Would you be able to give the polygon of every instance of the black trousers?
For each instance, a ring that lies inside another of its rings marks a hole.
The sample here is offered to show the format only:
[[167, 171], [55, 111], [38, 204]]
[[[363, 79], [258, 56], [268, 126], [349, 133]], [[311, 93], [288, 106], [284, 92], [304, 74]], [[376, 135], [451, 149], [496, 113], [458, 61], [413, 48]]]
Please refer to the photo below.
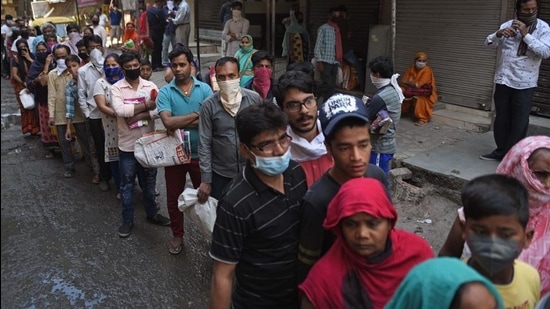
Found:
[[151, 56], [151, 65], [153, 70], [162, 67], [162, 46], [163, 42], [164, 30], [158, 30], [150, 29], [150, 35], [153, 42], [153, 48]]
[[526, 137], [529, 123], [529, 115], [531, 110], [532, 100], [535, 88], [521, 89], [515, 89], [502, 84], [496, 84], [494, 95], [495, 108], [496, 112], [496, 116], [494, 124], [494, 137], [497, 148], [493, 153], [499, 156], [504, 156], [517, 142]]

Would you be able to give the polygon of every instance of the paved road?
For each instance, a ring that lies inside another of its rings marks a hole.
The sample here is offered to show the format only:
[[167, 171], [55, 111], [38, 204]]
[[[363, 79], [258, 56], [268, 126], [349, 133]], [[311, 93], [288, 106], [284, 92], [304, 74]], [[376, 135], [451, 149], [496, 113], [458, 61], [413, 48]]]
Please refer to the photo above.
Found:
[[[13, 125], [1, 132], [1, 212], [2, 250], [1, 257], [2, 269], [1, 308], [67, 308], [71, 307], [88, 308], [207, 308], [212, 262], [207, 255], [208, 245], [195, 228], [186, 223], [185, 249], [179, 256], [171, 256], [165, 246], [171, 235], [169, 227], [160, 227], [147, 223], [141, 200], [136, 200], [137, 208], [133, 233], [128, 239], [120, 239], [117, 233], [120, 217], [119, 205], [113, 192], [101, 192], [97, 185], [91, 184], [91, 174], [84, 161], [78, 162], [76, 178], [67, 179], [62, 177], [63, 167], [61, 157], [46, 160], [38, 139], [22, 136], [19, 126]], [[3, 121], [18, 117], [5, 115], [18, 111], [9, 81], [1, 80]], [[165, 191], [163, 171], [159, 168], [158, 187], [161, 192]], [[163, 193], [160, 197], [161, 213], [167, 215]]]

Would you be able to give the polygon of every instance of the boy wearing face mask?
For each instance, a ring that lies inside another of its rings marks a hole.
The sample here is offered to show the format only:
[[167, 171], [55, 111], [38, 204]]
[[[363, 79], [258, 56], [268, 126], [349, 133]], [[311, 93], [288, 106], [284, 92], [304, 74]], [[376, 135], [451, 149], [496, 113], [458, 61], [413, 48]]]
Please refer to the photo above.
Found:
[[260, 103], [261, 99], [256, 92], [240, 87], [239, 65], [235, 57], [223, 57], [215, 63], [216, 77], [220, 90], [202, 102], [199, 119], [199, 142], [198, 151], [200, 160], [201, 180], [197, 195], [199, 202], [204, 203], [210, 195], [217, 199], [221, 199], [223, 189], [232, 179], [239, 175], [245, 162], [238, 150], [238, 140], [235, 127], [235, 117], [239, 111], [251, 105]]
[[226, 44], [226, 47], [224, 55], [230, 57], [234, 57], [236, 53], [239, 49], [239, 45], [241, 40], [244, 35], [248, 34], [250, 24], [248, 20], [242, 17], [242, 3], [237, 1], [231, 5], [232, 14], [232, 18], [226, 22], [224, 28], [222, 32], [222, 37]]
[[[296, 278], [297, 236], [301, 210], [300, 201], [307, 189], [305, 174], [299, 164], [290, 159], [290, 138], [287, 134], [288, 117], [276, 106], [267, 100], [260, 104], [250, 106], [240, 111], [236, 118], [236, 130], [239, 136], [239, 151], [247, 160], [246, 166], [226, 188], [226, 194], [220, 201], [218, 214], [212, 237], [210, 256], [214, 261], [211, 291], [211, 308], [299, 308]], [[234, 275], [237, 283], [233, 289]]]
[[104, 61], [103, 52], [104, 51], [102, 39], [97, 34], [84, 40], [90, 57], [90, 62], [81, 67], [78, 71], [78, 98], [79, 104], [87, 119], [91, 135], [94, 141], [95, 149], [97, 155], [99, 166], [99, 173], [97, 182], [94, 179], [94, 183], [98, 183], [101, 191], [109, 191], [109, 181], [112, 177], [110, 166], [105, 160], [104, 152], [105, 136], [102, 121], [102, 114], [95, 101], [93, 94], [96, 81], [104, 75], [103, 68]]
[[540, 277], [536, 269], [529, 265], [516, 259], [524, 248], [528, 246], [533, 236], [533, 231], [525, 230], [529, 219], [529, 210], [527, 190], [517, 179], [508, 176], [493, 174], [476, 178], [467, 183], [462, 191], [462, 201], [464, 208], [465, 222], [463, 226], [463, 237], [472, 252], [472, 256], [466, 263], [493, 282], [503, 298], [505, 308], [534, 308], [540, 297]]

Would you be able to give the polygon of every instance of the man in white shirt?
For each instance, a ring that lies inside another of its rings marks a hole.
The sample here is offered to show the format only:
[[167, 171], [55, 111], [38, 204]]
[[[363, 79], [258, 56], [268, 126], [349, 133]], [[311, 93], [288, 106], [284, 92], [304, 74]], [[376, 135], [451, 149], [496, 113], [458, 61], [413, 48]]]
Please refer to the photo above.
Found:
[[242, 36], [248, 34], [250, 24], [247, 19], [242, 17], [242, 3], [237, 1], [231, 5], [232, 13], [232, 18], [227, 21], [222, 32], [223, 40], [225, 40], [226, 44], [225, 56], [234, 57], [236, 52], [239, 50], [239, 46]]
[[98, 15], [94, 15], [92, 18], [92, 28], [95, 35], [99, 35], [101, 37], [103, 44], [103, 48], [106, 48], [107, 36], [107, 35], [106, 31], [104, 27], [100, 25], [100, 19]]
[[2, 46], [2, 56], [3, 54], [2, 61], [2, 77], [6, 79], [10, 78], [10, 72], [8, 55], [7, 46], [7, 41], [8, 37], [11, 37], [13, 33], [12, 29], [13, 21], [13, 16], [7, 14], [5, 17], [5, 23], [1, 26]]
[[497, 147], [492, 153], [481, 155], [479, 159], [488, 160], [501, 160], [511, 147], [526, 136], [528, 128], [533, 95], [537, 84], [540, 66], [542, 59], [550, 58], [550, 26], [542, 20], [537, 18], [537, 0], [517, 0], [516, 5], [516, 15], [514, 19], [503, 23], [498, 31], [489, 35], [485, 41], [485, 45], [495, 49], [500, 46], [500, 55], [494, 78], [495, 86], [494, 98], [496, 114], [494, 125], [494, 138]]

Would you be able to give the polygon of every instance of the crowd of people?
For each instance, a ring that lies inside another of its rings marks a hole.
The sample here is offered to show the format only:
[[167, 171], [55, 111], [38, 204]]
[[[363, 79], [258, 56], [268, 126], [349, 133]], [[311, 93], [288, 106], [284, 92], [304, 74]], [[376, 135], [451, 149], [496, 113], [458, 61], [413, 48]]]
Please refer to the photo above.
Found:
[[[171, 227], [172, 237], [167, 243], [167, 251], [175, 256], [184, 250], [184, 215], [178, 208], [178, 199], [186, 187], [188, 175], [201, 204], [214, 197], [219, 203], [209, 254], [213, 261], [210, 308], [534, 308], [548, 301], [550, 286], [550, 140], [548, 136], [523, 136], [507, 150], [496, 172], [470, 180], [461, 191], [462, 206], [437, 259], [426, 239], [396, 228], [398, 214], [391, 199], [388, 176], [396, 149], [396, 135], [401, 112], [412, 108], [420, 127], [429, 121], [437, 92], [426, 53], [419, 52], [400, 83], [391, 59], [383, 55], [369, 60], [370, 80], [377, 90], [373, 97], [361, 99], [338, 91], [333, 80], [344, 55], [343, 38], [351, 36], [350, 27], [342, 34], [336, 18], [342, 8], [331, 8], [329, 21], [320, 28], [315, 53], [322, 80], [318, 88], [312, 67], [296, 65], [309, 61], [298, 57], [276, 81], [273, 77], [274, 57], [266, 51], [254, 49], [253, 38], [246, 34], [241, 2], [229, 2], [231, 16], [219, 13], [230, 54], [218, 59], [213, 67], [215, 80], [203, 79], [193, 54], [188, 47], [188, 6], [185, 0], [168, 3], [158, 0], [146, 13], [152, 47], [151, 61], [139, 53], [143, 43], [135, 31], [136, 23], [126, 22], [120, 53], [107, 53], [101, 14], [92, 17], [92, 28], [67, 27], [69, 39], [61, 43], [52, 24], [43, 24], [40, 36], [23, 27], [13, 41], [15, 50], [11, 58], [11, 79], [16, 93], [25, 88], [34, 94], [35, 109], [24, 109], [19, 98], [22, 114], [22, 133], [40, 137], [47, 159], [62, 154], [64, 178], [72, 178], [76, 171], [75, 142], [90, 168], [92, 181], [104, 192], [113, 190], [120, 203], [121, 224], [117, 231], [121, 239], [131, 236], [134, 223], [136, 177], [141, 190], [148, 223]], [[169, 135], [182, 129], [190, 142], [190, 163], [164, 167], [168, 219], [159, 212], [156, 168], [141, 165], [134, 155], [134, 145], [140, 137], [155, 130], [155, 119], [160, 119]], [[150, 79], [152, 72], [165, 66], [166, 85], [159, 89]], [[528, 49], [535, 42], [529, 31], [518, 25]], [[534, 0], [520, 0], [519, 12], [531, 10]], [[511, 36], [506, 25], [489, 38]], [[292, 28], [300, 14], [293, 14], [289, 24]], [[548, 25], [540, 20], [537, 30]]]

